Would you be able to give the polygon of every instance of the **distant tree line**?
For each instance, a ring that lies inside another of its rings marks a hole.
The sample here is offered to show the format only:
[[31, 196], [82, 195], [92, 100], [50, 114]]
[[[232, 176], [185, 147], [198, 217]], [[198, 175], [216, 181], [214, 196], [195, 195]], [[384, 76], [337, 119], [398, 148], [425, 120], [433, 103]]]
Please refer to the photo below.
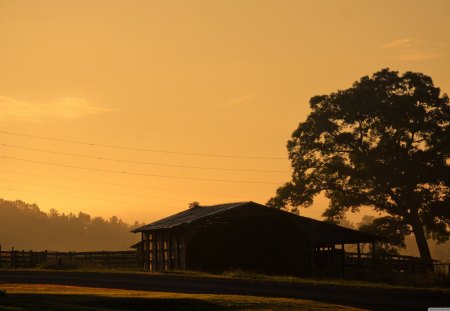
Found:
[[0, 244], [3, 250], [9, 249], [13, 246], [17, 249], [68, 251], [115, 250], [126, 250], [141, 238], [130, 232], [133, 228], [144, 225], [136, 222], [132, 225], [127, 224], [114, 215], [108, 220], [101, 217], [93, 217], [86, 213], [80, 212], [76, 215], [72, 213], [67, 214], [58, 212], [56, 209], [52, 209], [47, 213], [43, 211], [35, 204], [29, 204], [19, 200], [11, 201], [0, 199]]

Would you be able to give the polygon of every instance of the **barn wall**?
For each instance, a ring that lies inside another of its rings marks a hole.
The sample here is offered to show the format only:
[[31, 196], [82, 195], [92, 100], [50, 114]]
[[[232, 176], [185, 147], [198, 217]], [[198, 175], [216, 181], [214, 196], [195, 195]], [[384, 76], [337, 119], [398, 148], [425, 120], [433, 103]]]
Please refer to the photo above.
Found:
[[284, 219], [271, 217], [242, 217], [238, 219], [223, 218], [211, 226], [203, 226], [187, 244], [187, 269], [200, 270], [211, 272], [222, 272], [228, 270], [239, 269], [270, 274], [309, 274], [310, 268], [310, 248], [306, 241], [300, 237], [294, 225], [287, 223]]

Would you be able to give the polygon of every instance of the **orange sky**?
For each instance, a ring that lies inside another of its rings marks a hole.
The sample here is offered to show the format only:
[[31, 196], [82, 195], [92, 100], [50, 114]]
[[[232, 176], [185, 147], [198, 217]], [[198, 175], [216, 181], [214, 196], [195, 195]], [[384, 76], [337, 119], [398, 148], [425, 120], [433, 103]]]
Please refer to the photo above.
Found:
[[[81, 211], [105, 217], [116, 215], [129, 222], [136, 220], [148, 222], [184, 209], [194, 200], [207, 204], [246, 200], [265, 203], [282, 183], [289, 180], [290, 173], [285, 146], [293, 130], [309, 113], [309, 97], [349, 87], [357, 79], [385, 67], [400, 71], [419, 71], [431, 76], [443, 91], [450, 92], [450, 1], [251, 1], [247, 0], [163, 1], [64, 0], [44, 1], [0, 0], [0, 197], [35, 202], [45, 211], [54, 208], [64, 213]], [[300, 211], [305, 216], [319, 217], [326, 203], [322, 198], [310, 209]], [[127, 147], [132, 149], [97, 146], [64, 141], [72, 141]], [[153, 150], [182, 153], [161, 153]], [[222, 155], [204, 156], [191, 154]]]

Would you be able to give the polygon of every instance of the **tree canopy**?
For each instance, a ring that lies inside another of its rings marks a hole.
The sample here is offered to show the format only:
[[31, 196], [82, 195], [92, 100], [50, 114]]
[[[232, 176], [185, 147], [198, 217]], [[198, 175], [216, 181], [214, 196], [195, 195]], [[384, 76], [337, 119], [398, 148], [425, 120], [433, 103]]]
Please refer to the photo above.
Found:
[[347, 211], [357, 212], [361, 206], [369, 206], [381, 213], [389, 216], [389, 226], [401, 229], [405, 234], [410, 230], [414, 233], [421, 257], [428, 266], [432, 263], [426, 236], [442, 242], [449, 238], [450, 212], [450, 160], [450, 106], [448, 96], [435, 87], [431, 78], [421, 73], [407, 72], [402, 75], [395, 71], [384, 69], [354, 83], [352, 87], [326, 95], [312, 97], [310, 101], [311, 112], [293, 133], [287, 145], [293, 171], [292, 180], [278, 189], [275, 197], [269, 200], [268, 205], [280, 208], [306, 207], [311, 205], [315, 196], [323, 192], [329, 198], [330, 203], [324, 215], [329, 218], [340, 217]]
[[131, 229], [145, 224], [136, 222], [131, 226], [114, 215], [108, 220], [101, 217], [92, 217], [88, 214], [81, 212], [77, 215], [60, 213], [55, 209], [51, 209], [48, 213], [44, 212], [35, 204], [29, 204], [22, 201], [9, 201], [0, 199], [0, 218], [3, 222], [0, 226], [0, 245], [4, 250], [13, 247], [20, 249], [70, 251], [122, 250], [127, 249], [140, 238], [130, 233]]

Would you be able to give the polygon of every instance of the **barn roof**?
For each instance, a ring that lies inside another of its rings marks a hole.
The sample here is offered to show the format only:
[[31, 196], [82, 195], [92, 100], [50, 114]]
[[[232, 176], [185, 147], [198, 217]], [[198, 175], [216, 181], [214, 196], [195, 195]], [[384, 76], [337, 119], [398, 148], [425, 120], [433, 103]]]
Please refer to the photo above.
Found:
[[359, 243], [373, 242], [377, 239], [375, 236], [358, 231], [333, 224], [297, 215], [284, 211], [249, 201], [207, 206], [202, 206], [194, 207], [144, 226], [133, 230], [133, 232], [141, 232], [165, 229], [169, 229], [184, 225], [189, 225], [198, 221], [207, 219], [214, 215], [216, 216], [234, 209], [253, 209], [253, 211], [263, 210], [271, 215], [284, 217], [296, 226], [298, 230], [303, 236], [307, 237], [316, 244]]
[[168, 229], [184, 224], [189, 224], [196, 221], [213, 215], [219, 213], [244, 205], [251, 202], [238, 202], [234, 203], [229, 203], [217, 205], [207, 206], [202, 206], [194, 207], [189, 209], [173, 215], [162, 219], [139, 228], [133, 230], [132, 232], [138, 232], [161, 229]]
[[298, 230], [305, 236], [309, 237], [314, 244], [335, 244], [370, 243], [379, 240], [378, 237], [356, 230], [344, 227], [338, 225], [304, 217], [298, 216], [296, 221]]

